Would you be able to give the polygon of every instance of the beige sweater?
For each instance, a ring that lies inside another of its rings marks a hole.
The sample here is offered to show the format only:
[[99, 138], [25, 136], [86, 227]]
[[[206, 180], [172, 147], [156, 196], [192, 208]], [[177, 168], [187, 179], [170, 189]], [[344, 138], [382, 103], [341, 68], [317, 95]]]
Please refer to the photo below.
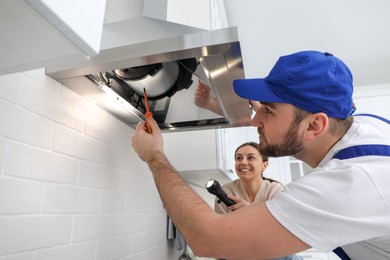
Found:
[[[277, 182], [271, 182], [268, 180], [263, 180], [261, 185], [256, 195], [255, 199], [253, 203], [269, 200], [276, 194], [280, 191], [283, 190], [283, 186]], [[249, 197], [240, 179], [238, 179], [233, 181], [222, 186], [223, 190], [228, 194], [236, 195], [249, 202]], [[218, 200], [216, 197], [214, 208], [215, 212], [222, 214], [227, 213], [227, 209], [226, 205], [222, 202], [218, 204], [217, 201]]]

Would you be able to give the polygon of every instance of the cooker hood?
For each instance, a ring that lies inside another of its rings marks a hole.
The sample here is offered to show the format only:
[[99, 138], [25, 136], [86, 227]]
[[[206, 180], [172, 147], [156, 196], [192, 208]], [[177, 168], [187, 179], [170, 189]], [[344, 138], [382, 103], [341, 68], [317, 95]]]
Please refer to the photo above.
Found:
[[[233, 27], [210, 31], [147, 17], [138, 17], [132, 19], [106, 24], [103, 29], [101, 50], [99, 54], [76, 64], [69, 64], [54, 68], [45, 68], [47, 74], [82, 96], [90, 100], [122, 121], [134, 128], [139, 122], [144, 121], [145, 105], [143, 99], [143, 88], [148, 93], [149, 106], [162, 131], [182, 131], [212, 128], [245, 126], [250, 124], [250, 112], [248, 101], [235, 95], [232, 85], [233, 79], [244, 78], [244, 73], [237, 28]], [[217, 114], [211, 111], [197, 107], [194, 103], [194, 94], [200, 80], [210, 86], [213, 95], [219, 103], [222, 114]]]

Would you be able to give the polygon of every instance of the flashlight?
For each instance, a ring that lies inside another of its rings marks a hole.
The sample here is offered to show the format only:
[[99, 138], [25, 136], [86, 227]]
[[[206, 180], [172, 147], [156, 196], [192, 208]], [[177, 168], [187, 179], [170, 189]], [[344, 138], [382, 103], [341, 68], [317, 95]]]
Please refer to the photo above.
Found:
[[218, 181], [217, 181], [213, 179], [209, 179], [211, 180], [207, 181], [205, 186], [209, 193], [213, 194], [214, 195], [228, 207], [235, 204], [237, 203], [233, 200], [227, 197], [227, 195], [223, 190], [221, 186]]

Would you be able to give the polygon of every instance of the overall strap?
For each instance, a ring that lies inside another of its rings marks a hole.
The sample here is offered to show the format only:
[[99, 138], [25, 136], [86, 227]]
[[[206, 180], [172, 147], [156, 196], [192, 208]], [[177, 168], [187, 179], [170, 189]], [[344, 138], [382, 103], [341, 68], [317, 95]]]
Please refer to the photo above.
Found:
[[361, 114], [353, 115], [355, 116], [367, 116], [371, 117], [376, 118], [385, 122], [389, 124], [390, 124], [390, 120], [387, 119], [377, 115], [365, 113]]
[[346, 148], [341, 150], [334, 155], [333, 158], [340, 159], [340, 160], [353, 158], [363, 156], [390, 156], [390, 146], [388, 145], [373, 145], [369, 144], [371, 145], [360, 145], [349, 147]]
[[[365, 156], [390, 156], [390, 145], [385, 145], [372, 144], [368, 145], [359, 145], [346, 148], [341, 150], [332, 157], [340, 160], [344, 159], [348, 159], [356, 157]], [[376, 115], [370, 114], [359, 114], [354, 116], [369, 116], [378, 119], [387, 123], [390, 125], [390, 120], [387, 119]]]
[[[385, 145], [371, 144], [369, 145], [359, 145], [346, 148], [341, 150], [332, 157], [340, 160], [358, 157], [363, 156], [390, 156], [390, 145]], [[351, 260], [349, 256], [346, 253], [341, 247], [338, 247], [332, 251], [343, 260]], [[385, 118], [376, 115], [370, 114], [359, 114], [355, 116], [369, 116], [383, 121], [390, 124], [390, 121]]]
[[338, 247], [334, 249], [333, 252], [342, 260], [351, 260], [351, 259], [345, 252], [341, 247]]

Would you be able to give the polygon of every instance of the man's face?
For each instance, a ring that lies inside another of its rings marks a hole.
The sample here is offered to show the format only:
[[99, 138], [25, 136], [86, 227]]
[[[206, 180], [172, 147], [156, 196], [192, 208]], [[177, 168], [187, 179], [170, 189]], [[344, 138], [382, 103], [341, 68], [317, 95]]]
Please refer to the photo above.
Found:
[[300, 133], [299, 122], [295, 122], [295, 110], [292, 105], [283, 103], [263, 103], [252, 120], [252, 125], [258, 128], [258, 130], [260, 141], [260, 152], [266, 156], [277, 157], [295, 155], [299, 154], [303, 149], [303, 145], [302, 140], [299, 139]]

